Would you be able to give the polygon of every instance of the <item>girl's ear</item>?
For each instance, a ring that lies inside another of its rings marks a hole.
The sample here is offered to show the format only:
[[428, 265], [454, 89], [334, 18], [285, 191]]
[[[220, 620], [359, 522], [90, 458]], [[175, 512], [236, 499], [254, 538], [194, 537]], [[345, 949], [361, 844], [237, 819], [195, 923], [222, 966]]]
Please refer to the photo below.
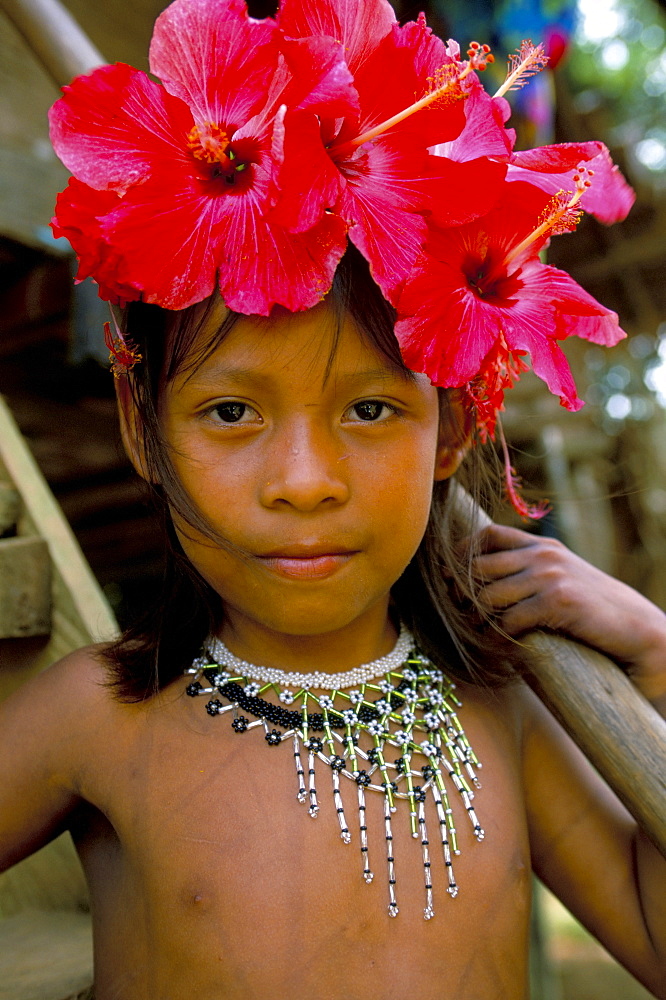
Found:
[[434, 474], [434, 481], [444, 480], [454, 475], [464, 458], [471, 443], [473, 428], [473, 416], [463, 405], [460, 391], [455, 388], [444, 393], [440, 403], [440, 415], [439, 438]]
[[121, 436], [125, 451], [135, 470], [146, 482], [154, 482], [148, 472], [148, 468], [145, 456], [145, 448], [141, 422], [127, 375], [121, 375], [115, 379], [116, 398], [119, 417]]

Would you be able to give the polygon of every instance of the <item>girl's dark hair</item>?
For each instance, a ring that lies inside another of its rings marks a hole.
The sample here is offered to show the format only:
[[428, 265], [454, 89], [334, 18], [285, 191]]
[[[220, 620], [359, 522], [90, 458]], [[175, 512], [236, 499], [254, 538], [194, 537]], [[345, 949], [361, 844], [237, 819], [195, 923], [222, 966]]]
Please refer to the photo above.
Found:
[[[172, 510], [195, 529], [225, 546], [230, 543], [216, 535], [185, 491], [174, 470], [169, 449], [161, 431], [158, 409], [160, 387], [181, 373], [195, 370], [216, 348], [238, 320], [238, 314], [228, 312], [213, 337], [204, 338], [200, 333], [219, 307], [219, 299], [213, 298], [177, 313], [137, 302], [128, 305], [125, 317], [125, 335], [140, 351], [142, 359], [127, 378], [137, 419], [145, 475], [163, 519], [166, 544], [163, 584], [148, 609], [104, 654], [112, 673], [112, 684], [121, 699], [140, 700], [151, 695], [179, 676], [197, 655], [206, 636], [218, 629], [224, 614], [220, 598], [184, 555], [171, 521]], [[449, 479], [434, 484], [429, 522], [419, 550], [391, 591], [395, 614], [411, 630], [422, 650], [443, 669], [459, 678], [498, 685], [511, 676], [511, 667], [501, 658], [488, 656], [489, 646], [475, 606], [468, 547], [459, 548], [466, 527], [457, 522], [455, 505], [450, 502], [452, 483]], [[339, 265], [327, 301], [340, 321], [346, 312], [353, 318], [361, 336], [402, 374], [411, 375], [402, 360], [394, 331], [395, 313], [376, 285], [361, 254], [351, 245]], [[483, 464], [480, 448], [472, 446], [456, 479], [486, 506], [500, 495]], [[469, 428], [460, 426], [459, 410], [451, 406], [451, 391], [440, 390], [440, 408], [443, 433], [462, 446]]]

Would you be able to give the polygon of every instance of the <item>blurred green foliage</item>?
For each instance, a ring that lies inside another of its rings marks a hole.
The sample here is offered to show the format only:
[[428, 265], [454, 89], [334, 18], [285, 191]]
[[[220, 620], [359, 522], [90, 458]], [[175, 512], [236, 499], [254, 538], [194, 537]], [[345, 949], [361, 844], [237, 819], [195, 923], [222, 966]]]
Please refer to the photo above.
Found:
[[608, 138], [613, 145], [624, 146], [628, 151], [630, 163], [643, 180], [649, 180], [659, 188], [666, 187], [666, 118], [664, 111], [666, 100], [666, 12], [655, 0], [579, 0], [579, 23], [566, 67], [566, 71], [576, 110], [583, 115], [602, 111], [609, 128]]

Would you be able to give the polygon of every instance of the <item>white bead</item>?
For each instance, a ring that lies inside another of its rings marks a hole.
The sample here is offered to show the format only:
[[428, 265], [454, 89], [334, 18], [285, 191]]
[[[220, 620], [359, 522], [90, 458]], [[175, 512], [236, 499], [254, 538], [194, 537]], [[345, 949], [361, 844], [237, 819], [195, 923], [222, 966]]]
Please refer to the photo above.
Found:
[[329, 674], [318, 672], [306, 674], [291, 672], [251, 664], [234, 656], [220, 639], [212, 638], [206, 642], [207, 651], [219, 665], [228, 667], [250, 680], [292, 687], [314, 687], [326, 690], [345, 689], [357, 684], [367, 683], [400, 667], [407, 657], [413, 645], [412, 636], [405, 628], [401, 628], [400, 634], [393, 650], [386, 656], [343, 673]]

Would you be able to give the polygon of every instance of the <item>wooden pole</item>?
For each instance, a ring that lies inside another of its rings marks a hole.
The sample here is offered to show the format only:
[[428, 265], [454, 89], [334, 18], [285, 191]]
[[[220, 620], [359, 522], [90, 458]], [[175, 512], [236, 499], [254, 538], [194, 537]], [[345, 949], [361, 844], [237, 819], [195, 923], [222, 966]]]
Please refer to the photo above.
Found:
[[89, 72], [106, 61], [69, 12], [59, 0], [0, 0], [0, 5], [14, 24], [57, 87], [69, 83], [73, 77]]
[[[666, 855], [666, 724], [612, 662], [599, 653], [572, 641], [543, 633], [534, 633], [520, 640], [522, 657], [528, 665], [526, 680], [565, 728], [660, 850]], [[58, 0], [0, 0], [2, 5], [59, 86], [105, 61]], [[492, 522], [462, 489], [457, 488], [456, 502], [461, 517], [472, 531], [481, 529]]]
[[[666, 722], [637, 690], [618, 666], [599, 652], [574, 641], [552, 634], [534, 632], [519, 639], [519, 656], [526, 669], [525, 680], [567, 731], [661, 852], [666, 856]], [[456, 486], [455, 502], [459, 518], [472, 533], [488, 526], [493, 522], [463, 489]]]

